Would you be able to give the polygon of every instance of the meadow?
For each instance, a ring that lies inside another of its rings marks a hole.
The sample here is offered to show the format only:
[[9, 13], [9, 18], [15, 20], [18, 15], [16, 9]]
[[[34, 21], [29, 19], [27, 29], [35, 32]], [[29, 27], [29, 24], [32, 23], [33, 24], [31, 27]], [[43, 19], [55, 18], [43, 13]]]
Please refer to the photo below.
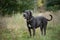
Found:
[[[11, 17], [0, 17], [0, 40], [60, 40], [60, 27], [59, 23], [55, 21], [55, 19], [49, 22], [48, 23], [47, 28], [47, 32], [46, 36], [41, 35], [40, 29], [38, 28], [36, 29], [36, 33], [35, 37], [31, 37], [30, 39], [29, 35], [28, 28], [27, 30], [25, 19], [24, 20], [23, 15], [18, 13], [19, 14], [14, 15]], [[35, 13], [34, 15], [36, 15]]]

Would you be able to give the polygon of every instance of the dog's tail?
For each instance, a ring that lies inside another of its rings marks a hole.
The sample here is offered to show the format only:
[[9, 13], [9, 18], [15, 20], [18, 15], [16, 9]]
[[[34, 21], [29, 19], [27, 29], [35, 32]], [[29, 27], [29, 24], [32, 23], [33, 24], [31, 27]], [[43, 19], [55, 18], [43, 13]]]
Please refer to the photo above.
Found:
[[51, 19], [47, 19], [47, 21], [51, 21], [53, 18], [53, 17], [50, 13]]

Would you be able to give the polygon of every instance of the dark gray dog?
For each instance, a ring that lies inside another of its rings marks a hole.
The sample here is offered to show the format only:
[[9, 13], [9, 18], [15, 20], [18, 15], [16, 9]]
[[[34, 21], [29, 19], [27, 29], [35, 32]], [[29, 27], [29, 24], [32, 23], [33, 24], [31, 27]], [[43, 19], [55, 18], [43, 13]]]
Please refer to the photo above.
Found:
[[33, 37], [35, 34], [35, 29], [39, 27], [40, 27], [41, 31], [41, 34], [46, 35], [46, 29], [48, 21], [51, 21], [53, 17], [52, 18], [52, 14], [51, 16], [50, 14], [51, 18], [50, 20], [45, 18], [46, 17], [40, 16], [36, 17], [32, 16], [32, 12], [28, 10], [25, 10], [24, 14], [23, 15], [26, 20], [29, 33], [30, 33], [30, 37], [31, 35], [31, 28], [33, 31]]

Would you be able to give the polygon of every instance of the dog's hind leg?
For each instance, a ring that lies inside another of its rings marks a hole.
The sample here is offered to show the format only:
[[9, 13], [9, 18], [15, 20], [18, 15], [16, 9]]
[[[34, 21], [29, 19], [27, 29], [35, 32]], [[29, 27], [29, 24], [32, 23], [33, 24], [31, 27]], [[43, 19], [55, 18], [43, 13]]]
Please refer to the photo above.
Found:
[[43, 26], [41, 24], [40, 28], [42, 36], [43, 34]]
[[48, 24], [44, 25], [44, 35], [46, 35], [46, 29], [47, 25]]

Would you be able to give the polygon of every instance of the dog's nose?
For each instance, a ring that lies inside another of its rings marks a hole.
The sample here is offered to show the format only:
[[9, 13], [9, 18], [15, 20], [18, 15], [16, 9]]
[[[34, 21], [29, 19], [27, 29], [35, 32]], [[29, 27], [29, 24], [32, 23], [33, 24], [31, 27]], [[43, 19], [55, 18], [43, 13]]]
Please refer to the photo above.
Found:
[[26, 16], [24, 15], [23, 15], [24, 17]]

